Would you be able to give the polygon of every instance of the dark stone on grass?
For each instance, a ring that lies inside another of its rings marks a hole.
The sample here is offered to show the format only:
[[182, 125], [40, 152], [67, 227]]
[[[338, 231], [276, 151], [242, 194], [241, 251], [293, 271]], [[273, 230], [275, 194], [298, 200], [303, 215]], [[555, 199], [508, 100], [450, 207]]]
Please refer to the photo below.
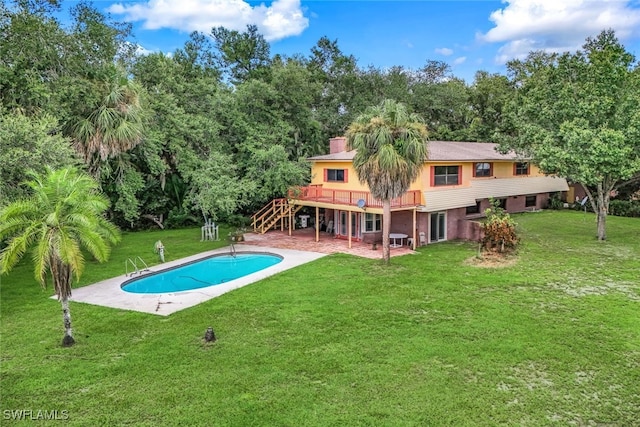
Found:
[[213, 327], [208, 327], [205, 333], [204, 338], [205, 342], [215, 342], [216, 340], [215, 334], [212, 328]]
[[62, 346], [65, 347], [70, 347], [74, 345], [75, 343], [75, 341], [73, 337], [69, 335], [65, 335], [63, 338], [62, 342]]

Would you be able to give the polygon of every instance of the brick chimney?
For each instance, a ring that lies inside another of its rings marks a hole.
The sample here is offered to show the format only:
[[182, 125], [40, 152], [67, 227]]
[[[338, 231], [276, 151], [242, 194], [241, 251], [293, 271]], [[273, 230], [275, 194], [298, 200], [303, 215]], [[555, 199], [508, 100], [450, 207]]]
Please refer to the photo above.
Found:
[[329, 154], [337, 153], [346, 151], [346, 137], [335, 137], [330, 139], [330, 152]]

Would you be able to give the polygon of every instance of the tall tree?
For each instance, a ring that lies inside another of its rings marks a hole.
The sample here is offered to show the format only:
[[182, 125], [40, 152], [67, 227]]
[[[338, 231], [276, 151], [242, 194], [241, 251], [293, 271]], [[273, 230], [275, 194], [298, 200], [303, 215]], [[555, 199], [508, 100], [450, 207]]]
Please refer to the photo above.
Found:
[[358, 93], [357, 84], [359, 78], [356, 58], [352, 55], [345, 55], [338, 46], [337, 40], [332, 41], [323, 36], [311, 50], [311, 55], [307, 65], [315, 81], [322, 83], [322, 89], [317, 95], [312, 107], [315, 119], [322, 124], [326, 142], [331, 137], [343, 134], [348, 125], [356, 115], [365, 109], [353, 104]]
[[469, 90], [469, 106], [473, 117], [470, 125], [469, 134], [471, 140], [483, 142], [493, 141], [495, 133], [501, 128], [503, 119], [503, 110], [513, 94], [513, 87], [507, 76], [496, 74], [490, 74], [485, 71], [478, 71], [475, 75], [474, 81]]
[[[463, 80], [451, 77], [440, 81], [422, 80], [413, 86], [413, 95], [412, 105], [415, 111], [423, 117], [430, 130], [430, 136], [435, 139], [444, 140], [468, 140], [468, 128], [471, 122], [471, 116], [468, 103], [469, 89]], [[435, 77], [428, 73], [430, 79]]]
[[27, 171], [32, 170], [44, 173], [46, 166], [57, 167], [67, 166], [78, 162], [75, 153], [68, 140], [56, 131], [58, 124], [55, 118], [47, 114], [31, 117], [17, 113], [9, 113], [0, 108], [0, 206], [24, 196], [27, 188], [23, 188], [21, 184], [28, 179]]
[[529, 155], [544, 173], [561, 175], [582, 184], [587, 191], [592, 208], [597, 215], [597, 236], [599, 240], [606, 240], [606, 221], [611, 193], [628, 180], [640, 174], [640, 72], [633, 56], [620, 44], [612, 30], [601, 32], [596, 38], [588, 38], [581, 51], [575, 53], [551, 54], [533, 51], [524, 62], [517, 60], [508, 64], [516, 91], [515, 98], [509, 105], [510, 128], [502, 141], [502, 146]]
[[19, 111], [29, 115], [46, 111], [54, 112], [50, 105], [52, 96], [51, 82], [56, 80], [64, 71], [64, 64], [61, 58], [65, 50], [68, 40], [64, 31], [57, 20], [51, 16], [52, 12], [58, 9], [58, 5], [47, 2], [35, 2], [15, 1], [13, 7], [3, 0], [0, 4], [0, 102], [10, 111]]
[[405, 105], [392, 100], [385, 100], [381, 105], [369, 109], [355, 120], [349, 127], [346, 134], [348, 150], [357, 150], [353, 162], [359, 181], [368, 186], [373, 197], [383, 201], [383, 258], [386, 264], [390, 262], [390, 247], [389, 240], [391, 209], [391, 200], [404, 194], [419, 175], [427, 156], [427, 130], [421, 118], [417, 115], [408, 111]]
[[86, 88], [76, 93], [78, 97], [76, 104], [77, 109], [64, 126], [65, 133], [72, 139], [75, 147], [87, 165], [91, 174], [95, 177], [100, 178], [100, 171], [105, 162], [120, 155], [136, 146], [141, 141], [143, 134], [143, 125], [140, 98], [141, 88], [127, 76], [123, 69], [114, 65], [109, 65], [97, 70], [96, 75], [85, 79]]
[[218, 59], [220, 64], [220, 68], [227, 71], [231, 83], [236, 84], [252, 79], [263, 77], [268, 70], [270, 62], [270, 47], [268, 43], [259, 32], [256, 25], [247, 25], [247, 31], [241, 32], [221, 27], [212, 28], [211, 35], [218, 50]]
[[271, 77], [269, 83], [276, 91], [273, 104], [273, 108], [281, 113], [281, 118], [289, 124], [291, 131], [288, 139], [282, 142], [286, 145], [289, 160], [293, 160], [324, 153], [322, 149], [326, 141], [320, 131], [320, 123], [315, 119], [311, 108], [313, 101], [321, 93], [322, 89], [320, 82], [315, 81], [311, 73], [301, 59], [291, 58], [284, 60], [278, 57], [273, 60], [271, 68]]
[[46, 286], [47, 276], [51, 276], [55, 292], [62, 306], [65, 333], [62, 342], [62, 346], [72, 346], [75, 342], [72, 333], [69, 301], [72, 291], [72, 282], [74, 274], [78, 281], [85, 265], [83, 251], [87, 251], [100, 262], [107, 260], [110, 253], [110, 245], [119, 241], [119, 230], [103, 217], [103, 213], [108, 207], [108, 200], [98, 192], [98, 183], [90, 177], [72, 168], [64, 168], [57, 170], [49, 169], [45, 176], [35, 174], [29, 185], [33, 193], [30, 198], [13, 202], [0, 211], [0, 241], [7, 239], [7, 245], [0, 253], [0, 273], [5, 273], [11, 270], [29, 249], [32, 249], [32, 259], [35, 265], [35, 276], [42, 286]]
[[123, 66], [129, 64], [136, 54], [137, 46], [129, 41], [132, 35], [131, 31], [132, 27], [130, 23], [122, 23], [113, 21], [108, 14], [104, 14], [86, 1], [81, 1], [71, 9], [70, 13], [73, 19], [73, 24], [68, 39], [69, 48], [67, 54], [69, 68], [77, 74], [85, 72], [88, 67], [101, 67], [116, 62]]
[[220, 126], [217, 119], [218, 111], [229, 107], [219, 98], [227, 93], [218, 81], [220, 75], [211, 62], [207, 42], [192, 34], [192, 38], [171, 57], [161, 54], [152, 54], [139, 57], [133, 69], [136, 81], [144, 87], [145, 92], [154, 95], [142, 97], [145, 114], [145, 141], [132, 150], [131, 155], [137, 167], [144, 174], [145, 188], [139, 194], [142, 216], [161, 224], [166, 220], [168, 225], [182, 225], [191, 222], [190, 203], [185, 204], [186, 196], [190, 191], [188, 178], [193, 170], [200, 168], [199, 162], [208, 157], [210, 152], [226, 152], [225, 148], [218, 135]]

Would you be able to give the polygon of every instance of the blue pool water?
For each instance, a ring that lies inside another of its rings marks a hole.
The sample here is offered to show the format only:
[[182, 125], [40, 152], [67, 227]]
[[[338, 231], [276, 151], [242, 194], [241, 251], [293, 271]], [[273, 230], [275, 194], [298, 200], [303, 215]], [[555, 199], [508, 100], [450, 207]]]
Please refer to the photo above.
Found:
[[122, 290], [133, 293], [160, 293], [184, 291], [222, 284], [272, 266], [282, 261], [281, 257], [273, 254], [253, 253], [238, 253], [234, 256], [228, 255], [216, 255], [171, 269], [149, 274], [126, 282], [122, 286]]

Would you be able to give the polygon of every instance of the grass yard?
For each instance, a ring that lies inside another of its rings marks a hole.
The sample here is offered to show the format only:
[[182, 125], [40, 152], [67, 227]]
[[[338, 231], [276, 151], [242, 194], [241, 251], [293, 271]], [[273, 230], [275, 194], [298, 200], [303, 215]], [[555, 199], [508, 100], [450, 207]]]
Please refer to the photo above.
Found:
[[[421, 248], [419, 254], [395, 258], [387, 268], [380, 261], [335, 254], [166, 317], [72, 303], [71, 311], [77, 344], [69, 349], [59, 347], [63, 332], [60, 305], [32, 279], [32, 266], [24, 262], [10, 275], [1, 277], [1, 425], [14, 425], [10, 410], [55, 411], [69, 418], [63, 424], [77, 426], [631, 426], [640, 426], [640, 219], [609, 217], [607, 242], [595, 241], [596, 226], [593, 215], [570, 211], [515, 215], [523, 241], [516, 264], [501, 269], [472, 266], [476, 244], [448, 242]], [[163, 239], [167, 261], [213, 248], [225, 242], [199, 242], [199, 229], [126, 234], [107, 265], [88, 265], [81, 286], [123, 273], [126, 258], [150, 252], [156, 239]], [[202, 343], [206, 327], [213, 326], [219, 341], [210, 346]]]

